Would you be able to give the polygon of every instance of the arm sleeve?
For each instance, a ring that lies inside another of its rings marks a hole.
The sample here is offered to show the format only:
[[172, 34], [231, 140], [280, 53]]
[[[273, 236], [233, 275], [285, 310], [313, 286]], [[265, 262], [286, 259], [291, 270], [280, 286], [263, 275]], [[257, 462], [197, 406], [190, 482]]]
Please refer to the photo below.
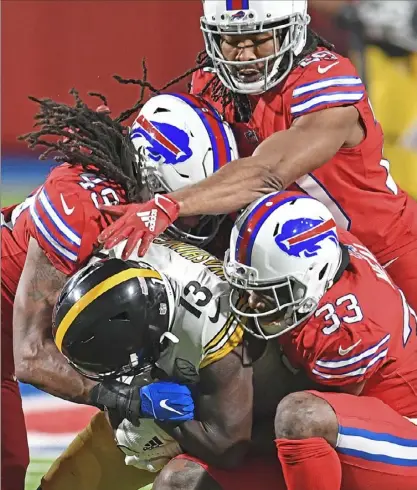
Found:
[[306, 349], [302, 348], [298, 351], [304, 351], [304, 358], [303, 363], [312, 379], [318, 383], [330, 386], [343, 386], [360, 383], [370, 378], [388, 358], [391, 334], [380, 331], [376, 326], [367, 329], [365, 325], [356, 325], [352, 328], [346, 324], [342, 324], [337, 334], [324, 335], [321, 330], [321, 326], [315, 325], [316, 332], [321, 331], [315, 337], [314, 344], [304, 337], [303, 346], [311, 345]]
[[30, 218], [28, 222], [28, 232], [38, 243], [56, 269], [65, 274], [69, 275], [76, 271], [92, 254], [97, 243], [97, 237], [103, 226], [103, 218], [91, 199], [91, 193], [81, 188], [76, 182], [60, 179], [52, 181], [47, 180], [34, 197], [30, 206]]
[[[309, 64], [303, 67], [303, 60], [297, 70], [302, 70], [300, 75], [291, 87], [290, 115], [292, 120], [304, 115], [329, 108], [341, 106], [354, 105], [360, 102], [366, 95], [364, 84], [350, 61], [344, 57], [340, 57], [330, 52], [327, 57], [313, 58], [304, 62]], [[329, 53], [324, 51], [322, 54]]]

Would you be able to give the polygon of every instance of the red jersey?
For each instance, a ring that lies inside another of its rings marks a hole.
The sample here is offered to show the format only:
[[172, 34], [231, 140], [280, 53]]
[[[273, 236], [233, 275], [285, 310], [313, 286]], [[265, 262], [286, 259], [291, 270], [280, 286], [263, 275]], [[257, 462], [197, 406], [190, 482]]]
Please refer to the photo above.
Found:
[[21, 204], [4, 210], [4, 220], [8, 226], [2, 227], [2, 298], [12, 305], [26, 257], [29, 241], [32, 236], [58, 271], [70, 276], [86, 263], [98, 245], [97, 238], [99, 234], [110, 222], [97, 207], [102, 204], [116, 204], [126, 202], [125, 193], [120, 186], [85, 171], [82, 167], [64, 164], [53, 169], [42, 186], [38, 189]]
[[416, 315], [409, 307], [402, 292], [397, 288], [369, 250], [361, 244], [350, 233], [340, 232], [341, 242], [347, 245], [350, 257], [350, 263], [340, 278], [322, 298], [314, 315], [303, 324], [278, 338], [291, 364], [295, 367], [302, 367], [315, 382], [335, 388], [357, 384], [366, 381], [361, 395], [379, 398], [402, 415], [410, 417], [417, 417], [417, 370], [416, 366], [417, 348]]
[[[297, 180], [292, 186], [292, 190], [301, 190], [324, 203], [332, 213], [339, 227], [349, 230], [368, 246], [382, 264], [415, 247], [417, 236], [417, 203], [396, 185], [389, 173], [389, 163], [383, 156], [383, 135], [380, 125], [375, 119], [365, 88], [352, 63], [347, 58], [319, 47], [314, 53], [305, 57], [280, 85], [261, 95], [248, 97], [252, 108], [252, 116], [248, 123], [235, 123], [234, 107], [228, 106], [225, 117], [233, 127], [241, 156], [249, 156], [258, 144], [276, 132], [290, 128], [295, 119], [301, 116], [332, 107], [353, 105], [358, 111], [365, 134], [363, 141], [354, 148], [341, 148], [329, 162]], [[199, 71], [194, 74], [192, 92], [198, 94], [214, 75], [208, 72]], [[222, 110], [220, 102], [213, 102], [209, 88], [206, 97], [218, 110]]]

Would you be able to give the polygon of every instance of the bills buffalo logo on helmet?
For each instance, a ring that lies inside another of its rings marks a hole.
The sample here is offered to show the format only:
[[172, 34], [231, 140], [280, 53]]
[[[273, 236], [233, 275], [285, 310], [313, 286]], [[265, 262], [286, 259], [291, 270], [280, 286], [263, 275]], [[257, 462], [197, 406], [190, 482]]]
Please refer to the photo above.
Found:
[[247, 14], [242, 10], [239, 11], [231, 15], [230, 18], [232, 20], [241, 20], [245, 19]]
[[281, 250], [291, 256], [296, 257], [309, 257], [316, 256], [321, 247], [321, 243], [327, 239], [331, 239], [337, 246], [338, 242], [337, 236], [334, 230], [335, 224], [333, 219], [328, 220], [301, 218], [287, 221], [282, 226], [280, 233], [276, 234], [281, 225], [278, 225], [274, 234], [276, 243]]
[[137, 138], [143, 138], [147, 141], [144, 146], [148, 156], [157, 163], [162, 163], [174, 165], [188, 160], [193, 154], [189, 144], [189, 135], [184, 131], [170, 124], [148, 120], [142, 114], [136, 120], [132, 131], [130, 137], [132, 141]]

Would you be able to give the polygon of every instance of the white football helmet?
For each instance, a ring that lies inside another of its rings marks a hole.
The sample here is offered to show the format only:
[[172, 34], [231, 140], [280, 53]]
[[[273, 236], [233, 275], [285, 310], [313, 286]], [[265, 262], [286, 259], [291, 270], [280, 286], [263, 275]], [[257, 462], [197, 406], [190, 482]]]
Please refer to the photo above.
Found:
[[[307, 34], [307, 26], [310, 21], [310, 17], [307, 13], [307, 0], [203, 0], [204, 15], [199, 19], [204, 38], [207, 54], [212, 59], [215, 71], [224, 85], [233, 92], [245, 94], [260, 94], [272, 88], [287, 76], [293, 65], [294, 57], [300, 54], [305, 46]], [[256, 60], [264, 63], [264, 76], [256, 82], [245, 83], [236, 76], [235, 69], [253, 64], [253, 61], [227, 61], [222, 54], [220, 46], [220, 36], [225, 34], [238, 36], [258, 34], [267, 32], [271, 32], [274, 38], [274, 53], [269, 56]]]
[[[268, 339], [276, 337], [296, 327], [314, 313], [320, 300], [326, 291], [332, 284], [341, 264], [342, 254], [335, 222], [330, 212], [323, 204], [307, 195], [299, 193], [285, 191], [270, 194], [258, 200], [246, 209], [236, 222], [230, 238], [230, 249], [226, 254], [224, 266], [226, 278], [233, 288], [230, 297], [231, 308], [240, 319], [247, 330], [258, 338]], [[248, 309], [247, 298], [248, 291], [261, 296], [266, 308], [260, 312]]]
[[[230, 161], [238, 158], [237, 144], [230, 127], [210, 104], [199, 97], [183, 93], [172, 93], [153, 96], [142, 108], [131, 129], [130, 136], [137, 153], [139, 168], [143, 183], [149, 192], [147, 198], [151, 198], [157, 193], [167, 193], [176, 191], [185, 186], [194, 184], [208, 177]], [[185, 231], [174, 224], [169, 227], [167, 234], [192, 244], [200, 246], [211, 240], [216, 234], [224, 216], [201, 216], [197, 226]]]

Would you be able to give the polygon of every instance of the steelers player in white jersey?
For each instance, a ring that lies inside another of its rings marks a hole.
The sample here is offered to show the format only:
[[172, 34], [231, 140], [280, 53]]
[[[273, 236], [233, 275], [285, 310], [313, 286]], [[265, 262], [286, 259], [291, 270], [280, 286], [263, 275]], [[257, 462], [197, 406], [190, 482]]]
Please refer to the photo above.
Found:
[[[201, 459], [214, 467], [229, 468], [239, 464], [245, 454], [257, 444], [255, 433], [269, 433], [271, 438], [262, 438], [260, 445], [269, 448], [272, 441], [273, 418], [278, 401], [291, 391], [305, 388], [308, 382], [302, 374], [296, 374], [284, 365], [275, 343], [265, 344], [254, 339], [247, 345], [243, 338], [244, 330], [229, 309], [229, 286], [223, 275], [222, 263], [206, 252], [192, 245], [159, 237], [142, 260], [134, 254], [126, 262], [119, 259], [123, 244], [110, 251], [108, 258], [96, 257], [66, 285], [57, 304], [55, 312], [55, 339], [58, 347], [76, 369], [101, 381], [100, 385], [113, 392], [120, 388], [125, 400], [137, 397], [138, 387], [121, 385], [114, 377], [134, 375], [150, 365], [153, 369], [144, 382], [167, 378], [187, 384], [194, 393], [196, 405], [195, 419], [175, 426], [142, 419], [139, 428], [122, 418], [124, 411], [119, 411], [110, 403], [114, 432], [101, 412], [49, 471], [42, 481], [42, 489], [114, 490], [115, 486], [123, 490], [137, 489], [155, 480], [155, 473], [179, 453], [186, 453]], [[220, 488], [215, 481], [206, 475], [210, 488]], [[170, 406], [168, 391], [162, 400]], [[282, 382], [269, 385], [270, 380], [279, 378]]]

